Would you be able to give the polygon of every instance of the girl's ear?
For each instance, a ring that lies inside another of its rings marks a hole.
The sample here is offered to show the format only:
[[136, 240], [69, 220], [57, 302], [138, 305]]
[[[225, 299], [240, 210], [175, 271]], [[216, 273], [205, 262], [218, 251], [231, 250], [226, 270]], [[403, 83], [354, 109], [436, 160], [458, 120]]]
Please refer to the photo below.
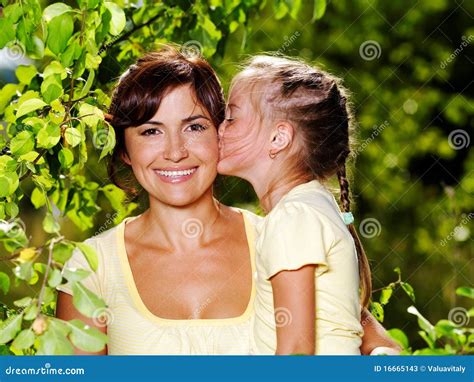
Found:
[[271, 144], [270, 155], [275, 157], [278, 153], [291, 146], [294, 136], [294, 130], [293, 126], [289, 123], [285, 121], [286, 122], [279, 122], [275, 127], [275, 129], [271, 136]]

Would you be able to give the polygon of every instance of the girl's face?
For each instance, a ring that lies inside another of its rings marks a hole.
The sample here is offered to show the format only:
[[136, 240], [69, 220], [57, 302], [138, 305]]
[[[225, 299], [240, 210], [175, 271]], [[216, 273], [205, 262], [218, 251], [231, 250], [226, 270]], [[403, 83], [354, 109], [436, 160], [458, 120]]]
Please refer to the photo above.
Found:
[[226, 118], [219, 128], [219, 156], [218, 171], [220, 174], [238, 176], [246, 179], [250, 173], [255, 173], [255, 167], [261, 163], [261, 159], [268, 156], [268, 133], [264, 127], [258, 112], [252, 105], [250, 90], [246, 89], [244, 85], [236, 84], [231, 91], [226, 111]]
[[179, 206], [187, 205], [199, 199], [207, 191], [212, 192], [212, 185], [217, 174], [216, 168], [218, 159], [218, 146], [216, 134], [216, 128], [213, 124], [209, 114], [197, 101], [193, 89], [188, 85], [183, 85], [171, 90], [164, 96], [156, 113], [150, 120], [139, 126], [125, 129], [125, 144], [127, 152], [122, 157], [125, 162], [131, 166], [137, 180], [150, 195], [164, 204]]

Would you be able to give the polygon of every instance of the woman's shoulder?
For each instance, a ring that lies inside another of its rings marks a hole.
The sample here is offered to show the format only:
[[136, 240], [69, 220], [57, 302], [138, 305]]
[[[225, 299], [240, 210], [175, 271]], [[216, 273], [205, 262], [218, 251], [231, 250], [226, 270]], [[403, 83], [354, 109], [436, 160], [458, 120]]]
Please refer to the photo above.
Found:
[[114, 223], [107, 221], [99, 227], [93, 236], [91, 236], [84, 241], [85, 243], [96, 247], [108, 247], [111, 245], [115, 245], [117, 240], [117, 236], [123, 231], [123, 227], [127, 221], [133, 220], [139, 216], [132, 216], [124, 218], [121, 222], [111, 227], [109, 226]]

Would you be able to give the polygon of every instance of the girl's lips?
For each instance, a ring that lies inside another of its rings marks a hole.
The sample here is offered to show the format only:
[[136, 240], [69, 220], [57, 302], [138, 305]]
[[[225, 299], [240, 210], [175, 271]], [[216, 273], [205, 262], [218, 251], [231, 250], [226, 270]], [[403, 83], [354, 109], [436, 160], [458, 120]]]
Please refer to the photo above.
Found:
[[198, 167], [192, 167], [190, 168], [186, 168], [178, 169], [174, 168], [168, 169], [159, 169], [154, 170], [155, 172], [163, 182], [173, 184], [177, 183], [181, 183], [191, 179], [198, 169]]

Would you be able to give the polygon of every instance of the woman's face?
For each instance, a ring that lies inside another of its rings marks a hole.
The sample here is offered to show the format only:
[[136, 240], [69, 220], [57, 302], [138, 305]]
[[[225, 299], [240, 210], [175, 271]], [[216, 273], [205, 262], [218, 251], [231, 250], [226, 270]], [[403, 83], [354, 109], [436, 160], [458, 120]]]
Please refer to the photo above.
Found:
[[164, 96], [156, 113], [150, 120], [139, 126], [125, 129], [125, 143], [127, 154], [123, 154], [123, 160], [131, 166], [137, 180], [150, 195], [166, 205], [183, 206], [192, 203], [201, 197], [207, 191], [213, 192], [211, 188], [217, 174], [216, 168], [218, 159], [218, 146], [216, 134], [216, 128], [213, 124], [209, 114], [197, 101], [193, 90], [190, 85], [183, 85], [171, 90]]
[[218, 172], [225, 175], [231, 175], [246, 178], [246, 174], [252, 171], [261, 161], [259, 160], [268, 155], [268, 137], [262, 123], [259, 113], [252, 105], [250, 91], [243, 85], [236, 84], [229, 95], [229, 99], [226, 110], [226, 119], [219, 127], [219, 154]]

